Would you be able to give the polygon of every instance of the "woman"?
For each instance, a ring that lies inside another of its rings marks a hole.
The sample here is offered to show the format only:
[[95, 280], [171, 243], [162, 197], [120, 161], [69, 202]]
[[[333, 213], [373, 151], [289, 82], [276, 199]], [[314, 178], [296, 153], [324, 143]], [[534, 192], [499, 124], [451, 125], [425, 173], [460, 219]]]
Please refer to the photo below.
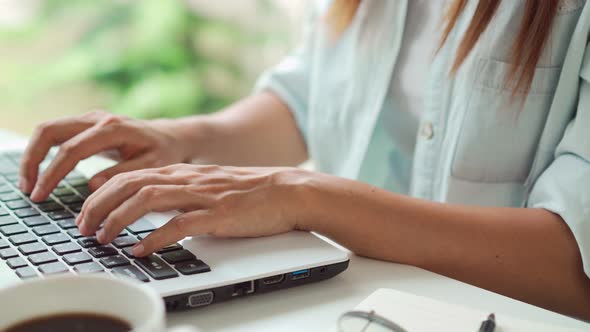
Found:
[[[328, 236], [362, 256], [414, 265], [543, 307], [589, 320], [590, 316], [590, 68], [590, 51], [586, 52], [590, 28], [590, 6], [583, 0], [472, 1], [451, 0], [446, 8], [443, 1], [372, 1], [334, 0], [331, 4], [319, 3], [310, 20], [303, 47], [261, 77], [256, 92], [220, 113], [174, 120], [139, 121], [99, 113], [47, 122], [37, 129], [21, 165], [21, 187], [37, 201], [44, 200], [61, 179], [82, 159], [104, 150], [118, 149], [123, 161], [91, 178], [92, 193], [77, 220], [81, 234], [92, 235], [104, 219], [104, 228], [96, 233], [100, 243], [108, 243], [127, 225], [149, 211], [180, 209], [184, 211], [133, 248], [138, 257], [188, 236], [202, 234], [227, 237], [257, 237], [295, 230], [314, 231]], [[44, 173], [38, 176], [38, 166], [52, 145], [61, 145], [58, 156]], [[292, 168], [311, 156], [321, 173]]]

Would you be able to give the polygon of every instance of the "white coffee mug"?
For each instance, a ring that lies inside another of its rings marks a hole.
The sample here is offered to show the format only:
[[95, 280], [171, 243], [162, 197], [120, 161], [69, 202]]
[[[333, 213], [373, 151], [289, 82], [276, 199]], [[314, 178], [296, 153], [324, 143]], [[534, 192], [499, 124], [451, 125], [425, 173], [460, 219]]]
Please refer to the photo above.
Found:
[[126, 322], [132, 327], [133, 331], [144, 332], [165, 332], [165, 310], [163, 302], [157, 292], [148, 286], [137, 282], [98, 275], [86, 275], [80, 276], [64, 275], [20, 283], [11, 287], [0, 289], [0, 298], [2, 302], [2, 310], [0, 310], [0, 332], [17, 323], [49, 315], [73, 313], [84, 313], [104, 315], [114, 317]]

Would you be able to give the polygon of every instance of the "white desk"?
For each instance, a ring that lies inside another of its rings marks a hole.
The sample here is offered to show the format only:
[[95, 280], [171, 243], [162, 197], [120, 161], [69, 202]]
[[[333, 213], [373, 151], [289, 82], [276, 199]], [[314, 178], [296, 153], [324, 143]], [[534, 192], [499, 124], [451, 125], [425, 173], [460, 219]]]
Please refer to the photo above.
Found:
[[[242, 298], [196, 310], [169, 314], [169, 326], [183, 324], [196, 325], [206, 332], [213, 331], [329, 331], [341, 313], [352, 308], [377, 288], [391, 288], [458, 304], [477, 308], [485, 311], [505, 313], [516, 317], [544, 322], [559, 326], [580, 328], [590, 330], [590, 325], [472, 286], [414, 267], [384, 262], [358, 257], [352, 257], [349, 269], [342, 274], [330, 280], [314, 284], [267, 294]], [[0, 146], [17, 137], [8, 133], [0, 131]], [[83, 167], [87, 169], [97, 168], [101, 165], [85, 162]]]

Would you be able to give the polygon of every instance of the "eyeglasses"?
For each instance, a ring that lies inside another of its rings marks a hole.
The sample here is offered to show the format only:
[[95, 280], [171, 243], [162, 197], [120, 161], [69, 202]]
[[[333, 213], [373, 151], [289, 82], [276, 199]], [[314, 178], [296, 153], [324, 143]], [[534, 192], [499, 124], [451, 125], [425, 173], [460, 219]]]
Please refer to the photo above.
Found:
[[378, 315], [373, 311], [366, 312], [364, 311], [349, 311], [340, 316], [338, 323], [339, 332], [409, 332], [390, 320]]

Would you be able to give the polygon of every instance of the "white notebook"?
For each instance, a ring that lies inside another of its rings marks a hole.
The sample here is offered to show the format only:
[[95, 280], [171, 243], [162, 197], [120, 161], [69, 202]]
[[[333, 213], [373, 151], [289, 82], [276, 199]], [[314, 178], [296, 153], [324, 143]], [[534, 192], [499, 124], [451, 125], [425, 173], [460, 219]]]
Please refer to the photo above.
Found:
[[[355, 310], [369, 311], [374, 310], [376, 314], [391, 320], [410, 332], [452, 331], [457, 332], [477, 332], [481, 323], [489, 313], [478, 310], [455, 305], [390, 289], [379, 289], [372, 294], [357, 306]], [[539, 332], [577, 332], [588, 331], [588, 329], [581, 330], [557, 327], [523, 320], [501, 314], [495, 313], [497, 326], [495, 332], [504, 332], [530, 331]]]

